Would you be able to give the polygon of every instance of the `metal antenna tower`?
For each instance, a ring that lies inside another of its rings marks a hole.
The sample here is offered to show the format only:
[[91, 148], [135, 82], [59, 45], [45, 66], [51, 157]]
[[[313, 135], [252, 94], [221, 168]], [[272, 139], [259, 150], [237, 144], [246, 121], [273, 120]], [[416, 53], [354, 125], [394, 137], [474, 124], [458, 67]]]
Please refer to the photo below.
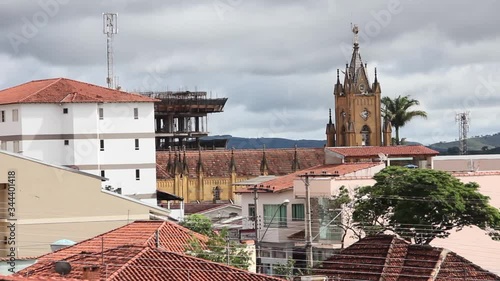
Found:
[[456, 120], [459, 124], [459, 154], [462, 155], [466, 155], [468, 150], [467, 145], [467, 135], [469, 130], [470, 116], [469, 112], [465, 112], [461, 113], [457, 113], [456, 116]]
[[113, 45], [112, 47], [113, 40], [113, 36], [118, 33], [117, 20], [117, 13], [103, 13], [103, 32], [107, 37], [107, 76], [106, 81], [109, 88], [114, 88], [114, 84], [113, 81], [114, 77], [113, 64]]

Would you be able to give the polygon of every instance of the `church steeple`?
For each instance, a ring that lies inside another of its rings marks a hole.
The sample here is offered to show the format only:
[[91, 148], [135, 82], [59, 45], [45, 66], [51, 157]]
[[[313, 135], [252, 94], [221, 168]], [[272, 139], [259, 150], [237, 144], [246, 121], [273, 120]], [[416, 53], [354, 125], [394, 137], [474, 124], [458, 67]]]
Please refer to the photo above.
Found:
[[263, 148], [263, 153], [260, 168], [261, 175], [268, 175], [268, 165], [266, 157], [266, 150], [265, 152], [266, 147], [264, 143]]
[[[327, 145], [332, 145], [332, 141], [335, 140], [335, 145], [348, 146], [368, 145], [373, 146], [378, 146], [382, 145], [382, 119], [380, 110], [381, 106], [380, 88], [377, 73], [372, 85], [369, 80], [367, 73], [367, 64], [362, 60], [360, 52], [360, 44], [358, 40], [359, 29], [357, 25], [352, 26], [353, 38], [353, 46], [352, 55], [348, 64], [347, 62], [342, 85], [338, 73], [334, 90], [335, 106], [335, 125], [331, 127], [327, 124]], [[328, 128], [335, 129], [335, 138], [329, 138], [328, 136]]]
[[327, 125], [326, 126], [326, 135], [327, 139], [326, 146], [329, 147], [333, 147], [336, 145], [335, 136], [336, 132], [335, 127], [334, 123], [333, 125], [331, 109], [329, 109], [329, 121]]
[[294, 154], [294, 158], [292, 164], [292, 172], [297, 172], [295, 171], [300, 170], [300, 163], [298, 157], [297, 149], [297, 145], [295, 143]]

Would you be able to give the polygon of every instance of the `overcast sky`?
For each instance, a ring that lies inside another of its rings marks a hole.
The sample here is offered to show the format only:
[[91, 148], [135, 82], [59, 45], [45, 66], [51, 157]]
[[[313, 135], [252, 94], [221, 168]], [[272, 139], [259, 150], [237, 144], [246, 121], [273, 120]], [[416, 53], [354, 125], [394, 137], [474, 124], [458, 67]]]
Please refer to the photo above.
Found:
[[337, 68], [343, 69], [351, 54], [352, 42], [351, 22], [358, 24], [360, 31], [360, 51], [373, 79], [373, 67], [377, 68], [383, 96], [410, 95], [421, 102], [420, 109], [428, 111], [428, 120], [415, 119], [400, 131], [403, 138], [428, 144], [442, 140], [458, 139], [458, 127], [455, 121], [455, 112], [471, 111], [470, 136], [499, 133], [500, 105], [500, 1], [434, 1], [412, 0], [377, 1], [274, 1], [228, 0], [193, 1], [185, 0], [115, 0], [111, 1], [89, 0], [0, 0], [0, 89], [37, 79], [65, 77], [105, 86], [106, 68], [106, 38], [102, 31], [102, 12], [118, 12], [119, 33], [115, 37], [115, 73], [122, 88], [128, 91], [194, 89], [211, 91], [213, 96], [229, 98], [224, 112], [209, 117], [210, 133], [247, 137], [282, 137], [294, 139], [323, 139], [329, 108], [334, 108], [333, 87]]

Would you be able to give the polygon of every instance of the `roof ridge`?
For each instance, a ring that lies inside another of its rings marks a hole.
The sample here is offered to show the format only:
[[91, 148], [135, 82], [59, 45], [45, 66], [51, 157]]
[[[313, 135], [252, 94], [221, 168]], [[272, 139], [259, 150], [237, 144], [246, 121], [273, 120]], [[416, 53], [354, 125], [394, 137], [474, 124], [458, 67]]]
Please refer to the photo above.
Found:
[[145, 241], [144, 246], [147, 246], [150, 241], [155, 238], [157, 230], [158, 232], [162, 231], [160, 229], [165, 226], [166, 221], [163, 221], [149, 237]]
[[[22, 102], [31, 97], [52, 86], [56, 83], [62, 80], [64, 78], [54, 78], [55, 80], [51, 83], [50, 83], [44, 87], [33, 93], [28, 95], [19, 101], [20, 102]], [[44, 81], [48, 81], [52, 79], [46, 79], [48, 80], [42, 80]], [[34, 82], [36, 81], [31, 81]], [[29, 81], [28, 83], [30, 83]], [[27, 84], [26, 82], [25, 84]]]

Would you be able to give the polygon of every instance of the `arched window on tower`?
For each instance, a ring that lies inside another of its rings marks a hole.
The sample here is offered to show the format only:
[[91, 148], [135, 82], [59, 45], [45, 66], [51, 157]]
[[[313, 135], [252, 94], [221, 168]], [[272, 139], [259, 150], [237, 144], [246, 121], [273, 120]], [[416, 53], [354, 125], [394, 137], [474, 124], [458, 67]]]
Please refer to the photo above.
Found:
[[361, 130], [362, 144], [360, 145], [365, 146], [370, 146], [370, 136], [371, 132], [370, 128], [366, 125], [364, 125]]
[[346, 129], [345, 125], [343, 125], [341, 131], [341, 142], [340, 146], [347, 146], [347, 138]]

